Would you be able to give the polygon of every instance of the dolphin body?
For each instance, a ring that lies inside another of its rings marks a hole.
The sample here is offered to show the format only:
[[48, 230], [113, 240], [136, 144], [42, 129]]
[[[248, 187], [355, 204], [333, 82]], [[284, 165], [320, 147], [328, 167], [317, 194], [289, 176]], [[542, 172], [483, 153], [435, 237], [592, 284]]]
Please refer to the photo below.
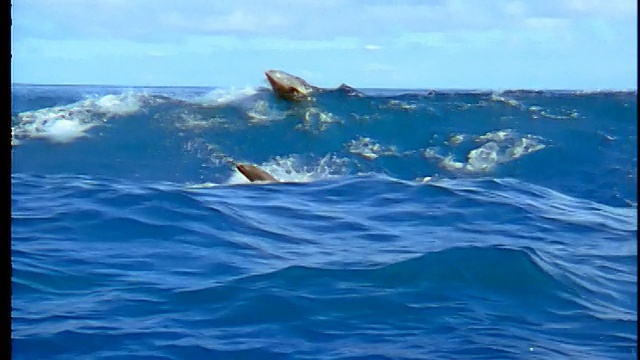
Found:
[[[275, 94], [279, 97], [285, 100], [298, 102], [299, 101], [310, 100], [313, 93], [323, 92], [327, 90], [316, 87], [309, 84], [303, 79], [279, 70], [267, 70], [265, 75]], [[357, 90], [345, 84], [341, 84], [336, 90], [340, 90], [351, 96], [363, 96], [363, 94]]]
[[234, 163], [237, 170], [246, 177], [249, 181], [254, 182], [258, 181], [265, 182], [279, 182], [274, 177], [265, 171], [253, 165], [244, 163]]

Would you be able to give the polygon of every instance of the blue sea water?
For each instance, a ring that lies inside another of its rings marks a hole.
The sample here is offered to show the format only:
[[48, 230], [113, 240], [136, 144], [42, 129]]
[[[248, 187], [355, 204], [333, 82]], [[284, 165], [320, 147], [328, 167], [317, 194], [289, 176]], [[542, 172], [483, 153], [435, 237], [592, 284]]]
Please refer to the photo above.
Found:
[[[338, 90], [317, 93], [311, 101], [293, 104], [276, 98], [268, 88], [138, 88], [83, 86], [12, 85], [11, 255], [12, 259], [12, 358], [26, 359], [637, 359], [637, 92], [366, 90], [354, 96]], [[283, 182], [272, 184], [250, 184], [229, 165], [230, 161], [255, 163]]]

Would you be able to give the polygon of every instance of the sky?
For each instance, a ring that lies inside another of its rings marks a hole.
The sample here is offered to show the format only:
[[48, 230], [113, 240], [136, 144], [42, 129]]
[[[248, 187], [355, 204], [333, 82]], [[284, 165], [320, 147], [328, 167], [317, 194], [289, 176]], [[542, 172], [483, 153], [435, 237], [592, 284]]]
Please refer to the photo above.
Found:
[[240, 88], [265, 85], [264, 70], [277, 69], [302, 77], [315, 86], [335, 87], [343, 83], [358, 88], [445, 89], [581, 89], [586, 90], [637, 89], [637, 0], [354, 0], [230, 0], [12, 0], [11, 73], [13, 83], [121, 85], [128, 86], [211, 86]]

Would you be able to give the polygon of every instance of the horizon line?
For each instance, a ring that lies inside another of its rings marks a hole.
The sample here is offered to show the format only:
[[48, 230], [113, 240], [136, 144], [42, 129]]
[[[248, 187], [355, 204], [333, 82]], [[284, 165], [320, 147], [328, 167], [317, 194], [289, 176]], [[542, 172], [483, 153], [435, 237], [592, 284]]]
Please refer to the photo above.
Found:
[[[556, 91], [560, 92], [573, 91], [596, 92], [637, 92], [637, 88], [528, 88], [524, 87], [518, 88], [475, 88], [471, 87], [467, 88], [461, 87], [441, 88], [443, 87], [426, 88], [404, 87], [356, 87], [356, 89], [363, 90], [399, 90], [422, 91]], [[134, 85], [112, 84], [66, 83], [62, 84], [44, 83], [11, 82], [11, 86], [49, 86], [53, 87], [57, 86], [94, 87], [129, 88], [200, 88], [204, 89], [255, 88], [270, 88], [266, 85], [262, 85], [252, 86], [248, 85], [242, 86], [196, 85]], [[334, 88], [324, 88], [327, 89], [336, 89]]]

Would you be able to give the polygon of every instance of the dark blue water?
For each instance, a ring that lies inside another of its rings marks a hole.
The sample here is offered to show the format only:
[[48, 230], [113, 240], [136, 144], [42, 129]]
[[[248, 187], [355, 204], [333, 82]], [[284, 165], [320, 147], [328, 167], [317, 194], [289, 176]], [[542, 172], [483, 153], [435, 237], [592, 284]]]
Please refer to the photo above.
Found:
[[[126, 88], [13, 85], [12, 91], [12, 346], [14, 359], [551, 359], [636, 359], [637, 351], [637, 92], [429, 91], [367, 90], [364, 96], [350, 96], [340, 91], [318, 93], [313, 101], [293, 104], [275, 98], [268, 89]], [[229, 165], [229, 161], [256, 163], [283, 183], [251, 185]]]

